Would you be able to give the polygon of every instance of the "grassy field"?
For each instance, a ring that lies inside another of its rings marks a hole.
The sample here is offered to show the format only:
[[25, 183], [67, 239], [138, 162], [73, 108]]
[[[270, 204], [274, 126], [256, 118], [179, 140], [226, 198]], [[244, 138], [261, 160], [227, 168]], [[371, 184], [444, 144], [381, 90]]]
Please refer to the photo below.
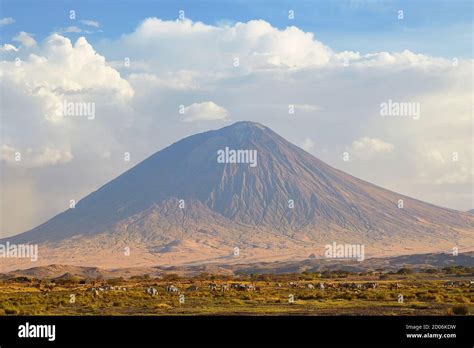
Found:
[[[474, 313], [474, 289], [470, 283], [474, 279], [472, 269], [457, 268], [414, 273], [405, 269], [389, 274], [370, 273], [366, 274], [353, 274], [342, 272], [276, 275], [221, 276], [205, 274], [183, 278], [173, 275], [167, 275], [161, 278], [139, 277], [128, 279], [117, 278], [105, 280], [83, 279], [73, 276], [52, 280], [20, 277], [1, 280], [0, 285], [0, 315], [389, 315], [468, 315]], [[171, 284], [177, 288], [177, 292], [169, 292], [165, 289]], [[146, 294], [148, 288], [156, 289], [156, 294]], [[319, 289], [321, 283], [325, 289]]]

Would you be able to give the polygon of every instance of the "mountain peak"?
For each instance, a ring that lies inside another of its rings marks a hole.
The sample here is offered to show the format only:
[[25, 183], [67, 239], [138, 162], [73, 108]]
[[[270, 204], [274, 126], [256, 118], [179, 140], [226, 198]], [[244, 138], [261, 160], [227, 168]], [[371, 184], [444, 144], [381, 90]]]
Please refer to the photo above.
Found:
[[227, 126], [222, 128], [215, 131], [221, 135], [229, 136], [229, 137], [242, 139], [249, 139], [256, 136], [261, 136], [264, 134], [275, 136], [278, 135], [267, 127], [259, 123], [250, 121], [240, 121]]
[[259, 129], [263, 130], [268, 129], [268, 128], [257, 122], [249, 121], [238, 121], [227, 127], [224, 128], [241, 129]]
[[[74, 209], [70, 209], [32, 230], [10, 239], [18, 244], [35, 242], [50, 245], [99, 245], [106, 249], [99, 252], [83, 251], [95, 256], [118, 245], [138, 248], [145, 255], [156, 261], [171, 260], [183, 262], [225, 257], [237, 246], [246, 254], [255, 256], [284, 254], [293, 255], [300, 253], [306, 257], [309, 250], [336, 241], [363, 244], [369, 249], [387, 253], [405, 252], [410, 248], [418, 248], [419, 252], [449, 250], [455, 241], [457, 246], [462, 247], [471, 239], [474, 226], [474, 217], [469, 214], [441, 208], [383, 189], [333, 168], [292, 144], [268, 128], [256, 122], [241, 121], [220, 129], [187, 137], [154, 154], [78, 202]], [[219, 160], [219, 153], [225, 151], [225, 160]], [[396, 205], [403, 199], [403, 210]], [[55, 259], [50, 259], [51, 263], [61, 263]]]

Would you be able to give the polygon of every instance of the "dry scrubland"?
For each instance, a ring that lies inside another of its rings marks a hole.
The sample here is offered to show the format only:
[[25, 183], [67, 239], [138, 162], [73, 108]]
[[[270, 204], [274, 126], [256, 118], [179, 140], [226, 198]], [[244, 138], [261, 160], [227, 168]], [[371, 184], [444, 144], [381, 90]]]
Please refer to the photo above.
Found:
[[[128, 279], [117, 278], [105, 280], [97, 279], [84, 279], [71, 275], [66, 275], [53, 280], [22, 277], [3, 279], [0, 283], [0, 315], [7, 315], [447, 315], [466, 315], [474, 313], [474, 289], [470, 283], [474, 278], [474, 268], [452, 267], [439, 270], [431, 270], [415, 273], [408, 269], [401, 269], [397, 272], [381, 274], [376, 272], [362, 273], [333, 272], [274, 275], [221, 276], [205, 274], [193, 277], [181, 277], [171, 274], [158, 278], [152, 278], [147, 275]], [[166, 288], [172, 284], [180, 291], [168, 292]], [[145, 292], [150, 288], [156, 289], [156, 294], [152, 295]], [[289, 302], [289, 295], [294, 295], [294, 303]], [[403, 303], [398, 302], [399, 294], [403, 295]], [[184, 303], [180, 303], [180, 295], [184, 295]], [[321, 283], [325, 289], [319, 289]]]

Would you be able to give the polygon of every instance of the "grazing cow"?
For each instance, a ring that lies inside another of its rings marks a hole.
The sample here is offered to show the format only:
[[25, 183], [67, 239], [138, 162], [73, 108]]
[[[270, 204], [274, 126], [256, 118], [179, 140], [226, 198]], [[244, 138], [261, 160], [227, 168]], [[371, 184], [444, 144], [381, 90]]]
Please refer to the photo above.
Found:
[[93, 295], [94, 298], [98, 298], [99, 296], [99, 291], [98, 290], [94, 290]]
[[222, 284], [221, 287], [221, 292], [224, 292], [229, 290], [229, 286], [226, 284]]
[[316, 283], [316, 288], [320, 290], [324, 290], [325, 289], [325, 285], [322, 283], [318, 283], [317, 285]]
[[217, 288], [217, 284], [215, 283], [209, 283], [208, 286], [210, 290], [211, 291], [215, 291]]
[[459, 281], [448, 281], [443, 284], [445, 287], [449, 287], [460, 286], [463, 284]]
[[185, 290], [190, 291], [198, 291], [199, 289], [199, 287], [195, 285], [192, 285], [190, 286]]
[[255, 291], [256, 289], [254, 285], [252, 284], [247, 284], [249, 285], [245, 285], [245, 289], [248, 291]]
[[172, 285], [168, 285], [167, 287], [166, 285], [166, 292], [171, 293], [175, 293], [179, 292], [179, 290], [176, 286]]
[[298, 288], [299, 287], [298, 283], [294, 282], [290, 282], [289, 284], [290, 288]]
[[247, 285], [245, 284], [237, 284], [237, 285], [236, 289], [240, 291], [244, 291], [247, 290]]
[[158, 292], [157, 289], [153, 288], [154, 287], [150, 287], [146, 289], [145, 293], [151, 295], [151, 296], [155, 296]]
[[282, 287], [282, 284], [281, 283], [277, 283], [277, 287], [280, 288]]
[[472, 288], [474, 288], [474, 281], [470, 281], [469, 287]]
[[40, 289], [40, 290], [42, 294], [42, 295], [49, 296], [51, 292], [51, 290], [49, 289]]
[[369, 282], [371, 283], [366, 283], [364, 284], [364, 288], [369, 289], [374, 289], [378, 287], [378, 283], [374, 282]]
[[397, 290], [401, 288], [400, 284], [398, 283], [392, 283], [394, 284], [390, 284], [390, 290]]
[[315, 289], [314, 285], [310, 283], [308, 284], [306, 284], [306, 288], [309, 289]]

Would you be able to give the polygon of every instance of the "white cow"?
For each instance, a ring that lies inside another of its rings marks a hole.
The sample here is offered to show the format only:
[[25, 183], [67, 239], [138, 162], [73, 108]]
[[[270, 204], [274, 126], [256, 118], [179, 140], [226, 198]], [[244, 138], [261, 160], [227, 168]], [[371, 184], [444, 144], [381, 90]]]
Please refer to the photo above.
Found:
[[146, 289], [145, 293], [150, 294], [148, 295], [154, 296], [158, 293], [157, 289], [153, 288], [154, 287], [150, 287]]

